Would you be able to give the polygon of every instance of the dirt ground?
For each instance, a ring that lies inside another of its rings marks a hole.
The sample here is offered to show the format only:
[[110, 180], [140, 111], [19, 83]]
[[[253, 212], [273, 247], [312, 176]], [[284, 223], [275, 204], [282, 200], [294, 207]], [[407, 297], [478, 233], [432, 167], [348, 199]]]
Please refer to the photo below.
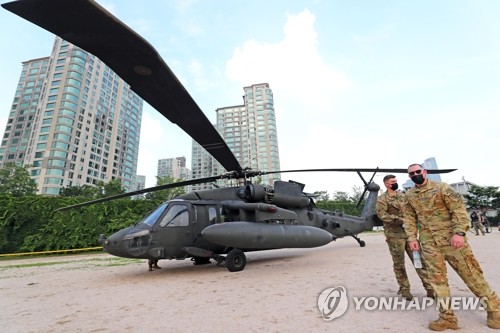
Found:
[[[146, 261], [122, 259], [103, 254], [0, 260], [0, 331], [4, 333], [53, 332], [226, 332], [230, 329], [245, 332], [344, 332], [350, 330], [357, 332], [427, 332], [427, 322], [438, 317], [434, 306], [421, 310], [356, 310], [352, 300], [345, 314], [331, 321], [324, 320], [318, 308], [318, 298], [324, 289], [343, 286], [350, 297], [394, 296], [398, 288], [392, 270], [393, 265], [382, 233], [361, 234], [367, 245], [362, 249], [352, 238], [342, 239], [323, 247], [312, 249], [289, 249], [247, 253], [248, 264], [243, 271], [232, 273], [215, 264], [196, 266], [189, 261], [160, 261], [161, 270], [148, 272]], [[496, 290], [500, 292], [500, 263], [498, 259], [500, 232], [495, 230], [486, 236], [470, 236], [470, 242], [489, 282]], [[485, 311], [458, 310], [459, 324], [466, 332], [487, 332]], [[449, 275], [452, 296], [471, 296], [470, 291], [452, 270]], [[424, 297], [424, 291], [413, 268], [407, 263], [413, 295]]]

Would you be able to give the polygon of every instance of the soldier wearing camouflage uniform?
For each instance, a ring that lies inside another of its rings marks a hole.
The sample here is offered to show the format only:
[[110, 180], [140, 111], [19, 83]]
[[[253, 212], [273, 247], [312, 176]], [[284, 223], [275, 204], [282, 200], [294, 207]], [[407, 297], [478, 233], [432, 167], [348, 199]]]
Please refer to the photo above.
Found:
[[411, 164], [408, 169], [409, 176], [417, 186], [406, 192], [407, 204], [404, 211], [405, 225], [411, 250], [419, 250], [419, 243], [417, 239], [417, 219], [420, 225], [419, 238], [421, 247], [422, 257], [427, 266], [428, 280], [436, 293], [440, 314], [438, 320], [429, 322], [429, 329], [437, 331], [458, 328], [457, 319], [452, 309], [443, 301], [449, 300], [450, 294], [447, 277], [446, 262], [454, 269], [475, 295], [486, 299], [487, 313], [487, 326], [496, 329], [500, 329], [500, 301], [497, 295], [490, 287], [484, 278], [483, 273], [467, 241], [465, 234], [470, 227], [470, 223], [462, 197], [447, 184], [433, 181], [427, 179], [427, 172], [418, 164]]
[[[407, 242], [407, 237], [403, 225], [403, 210], [405, 203], [405, 198], [403, 193], [396, 191], [398, 187], [396, 176], [392, 175], [388, 175], [384, 177], [383, 181], [387, 191], [378, 198], [376, 208], [377, 215], [383, 222], [386, 239], [392, 259], [394, 271], [399, 288], [398, 294], [410, 301], [413, 297], [410, 291], [410, 285], [405, 266], [405, 252], [413, 262], [412, 253]], [[420, 269], [415, 269], [422, 282], [428, 297], [434, 297], [434, 293], [431, 286], [427, 281], [426, 276], [425, 265]]]

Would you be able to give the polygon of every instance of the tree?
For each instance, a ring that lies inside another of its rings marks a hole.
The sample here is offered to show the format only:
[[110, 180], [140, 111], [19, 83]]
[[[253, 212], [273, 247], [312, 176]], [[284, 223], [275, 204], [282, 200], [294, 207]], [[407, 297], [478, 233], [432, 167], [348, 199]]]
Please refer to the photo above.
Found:
[[[356, 215], [360, 215], [362, 208], [362, 204], [360, 207], [356, 207], [356, 204], [361, 194], [359, 193], [352, 195], [346, 192], [341, 191], [337, 191], [333, 193], [333, 198], [329, 200], [329, 197], [326, 191], [319, 191], [314, 193], [315, 195], [318, 194], [320, 198], [326, 198], [326, 200], [322, 200], [318, 199], [316, 202], [317, 207], [326, 210], [332, 211], [343, 212], [347, 214]], [[354, 191], [361, 192], [361, 190], [353, 187]]]
[[[352, 201], [356, 203], [357, 204], [362, 196], [362, 195], [366, 195], [366, 193], [363, 186], [353, 186], [352, 189], [353, 191], [353, 195], [350, 197]], [[366, 197], [363, 197], [363, 201], [365, 198]]]
[[[161, 202], [167, 201], [172, 199], [180, 195], [185, 194], [185, 190], [184, 187], [176, 187], [173, 188], [152, 192], [146, 194], [146, 199]], [[161, 177], [156, 176], [157, 182], [156, 186], [174, 183], [175, 182], [183, 181], [183, 179], [175, 179], [169, 176]]]
[[79, 185], [69, 186], [65, 188], [62, 188], [59, 195], [63, 197], [80, 197], [88, 199], [94, 199], [98, 198], [111, 196], [121, 194], [126, 192], [122, 185], [121, 179], [113, 179], [106, 183], [102, 181], [98, 181], [97, 186], [87, 185]]
[[469, 187], [469, 193], [464, 195], [467, 201], [467, 205], [471, 207], [478, 207], [483, 206], [496, 209], [500, 208], [500, 192], [498, 187], [492, 186], [487, 186], [483, 187], [470, 184]]
[[262, 184], [263, 182], [263, 177], [261, 176], [257, 176], [252, 182], [255, 184]]
[[117, 178], [115, 178], [106, 183], [105, 184], [102, 180], [98, 182], [97, 187], [100, 188], [100, 193], [98, 196], [106, 197], [125, 193], [126, 192], [122, 185], [121, 179]]
[[35, 195], [37, 191], [37, 186], [34, 180], [30, 178], [30, 174], [28, 170], [31, 166], [20, 166], [12, 163], [8, 163], [3, 166], [0, 170], [0, 193], [6, 193], [10, 194], [15, 197], [19, 197], [27, 195]]
[[347, 192], [339, 191], [335, 191], [333, 194], [333, 198], [332, 200], [336, 202], [350, 202], [352, 201], [348, 193]]
[[329, 199], [329, 195], [327, 191], [316, 191], [312, 194], [316, 197], [316, 201], [328, 201]]
[[99, 188], [95, 187], [96, 186], [85, 185], [81, 186], [79, 185], [75, 185], [73, 186], [69, 186], [65, 188], [61, 188], [59, 196], [64, 197], [80, 197], [90, 199], [92, 199], [96, 198], [99, 192]]

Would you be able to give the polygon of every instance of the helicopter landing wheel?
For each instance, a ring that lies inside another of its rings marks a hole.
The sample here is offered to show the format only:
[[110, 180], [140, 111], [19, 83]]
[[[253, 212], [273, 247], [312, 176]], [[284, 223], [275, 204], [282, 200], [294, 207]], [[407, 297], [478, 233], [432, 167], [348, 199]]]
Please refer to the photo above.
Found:
[[233, 272], [242, 271], [246, 265], [246, 257], [243, 251], [242, 251], [238, 249], [233, 249], [226, 255], [225, 262], [226, 268], [231, 272]]
[[366, 245], [365, 241], [361, 240], [359, 242], [360, 247], [365, 247]]

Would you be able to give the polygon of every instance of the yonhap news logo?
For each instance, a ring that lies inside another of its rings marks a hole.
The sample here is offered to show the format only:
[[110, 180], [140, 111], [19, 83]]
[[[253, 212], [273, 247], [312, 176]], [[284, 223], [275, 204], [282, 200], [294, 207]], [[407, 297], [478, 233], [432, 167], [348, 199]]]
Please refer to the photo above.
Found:
[[326, 289], [319, 295], [317, 304], [324, 320], [330, 321], [343, 315], [347, 310], [349, 301], [348, 303], [347, 290], [342, 286], [338, 286], [340, 287], [335, 287]]
[[341, 286], [324, 289], [318, 297], [317, 304], [322, 317], [326, 321], [331, 321], [343, 315], [347, 310], [350, 303], [354, 305], [352, 308], [357, 311], [361, 310], [368, 311], [408, 311], [413, 310], [420, 311], [431, 307], [437, 310], [440, 308], [447, 308], [453, 310], [485, 310], [487, 306], [487, 297], [478, 298], [474, 296], [458, 296], [434, 299], [429, 297], [414, 297], [410, 302], [400, 296], [354, 296], [348, 299], [346, 287]]

